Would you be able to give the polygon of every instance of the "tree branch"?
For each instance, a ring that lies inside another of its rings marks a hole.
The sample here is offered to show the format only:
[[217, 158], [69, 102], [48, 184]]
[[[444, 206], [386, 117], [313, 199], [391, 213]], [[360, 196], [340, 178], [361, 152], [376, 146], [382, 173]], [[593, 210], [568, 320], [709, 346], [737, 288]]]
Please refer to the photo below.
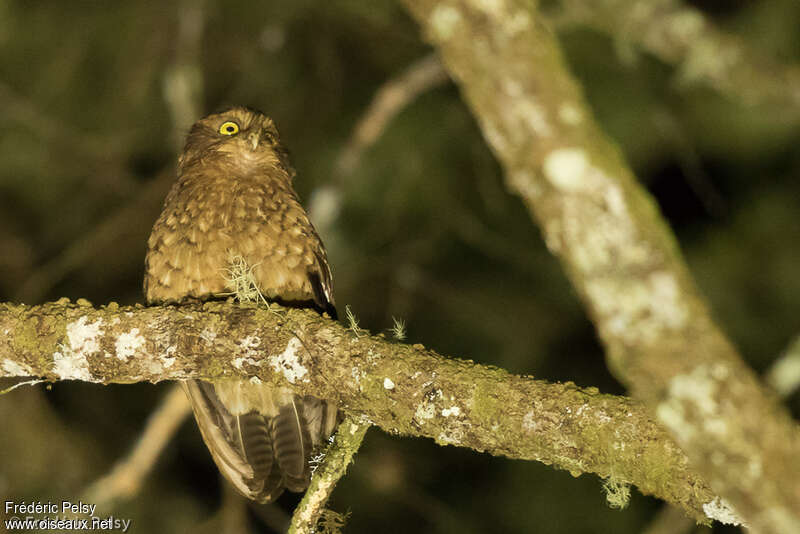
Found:
[[364, 114], [355, 126], [349, 140], [337, 158], [334, 168], [335, 175], [340, 177], [350, 174], [358, 165], [365, 150], [372, 146], [384, 132], [388, 124], [403, 110], [421, 94], [435, 86], [440, 85], [448, 80], [447, 74], [436, 55], [430, 54], [416, 61], [398, 76], [390, 79], [377, 90]]
[[680, 255], [675, 239], [646, 191], [636, 181], [618, 149], [596, 126], [576, 81], [568, 74], [558, 43], [531, 3], [524, 0], [498, 0], [490, 4], [463, 0], [403, 0], [461, 88], [490, 145], [504, 167], [509, 188], [520, 195], [543, 230], [547, 246], [562, 260], [565, 270], [585, 304], [605, 346], [610, 368], [652, 412], [687, 452], [694, 466], [724, 498], [706, 509], [722, 520], [742, 518], [758, 531], [780, 533], [800, 530], [800, 432], [788, 414], [764, 389], [713, 321]]
[[[317, 531], [317, 526], [326, 511], [325, 507], [338, 481], [343, 477], [355, 454], [358, 450], [370, 425], [360, 421], [355, 417], [349, 416], [339, 425], [332, 442], [325, 451], [324, 456], [314, 473], [308, 489], [294, 513], [288, 534], [309, 534]], [[334, 513], [334, 517], [340, 516]]]
[[637, 45], [666, 63], [675, 65], [678, 70], [678, 82], [684, 85], [706, 85], [731, 98], [738, 99], [743, 105], [767, 105], [783, 112], [783, 118], [794, 121], [800, 118], [800, 68], [796, 65], [784, 65], [767, 55], [752, 49], [743, 39], [720, 28], [701, 11], [683, 1], [667, 0], [565, 0], [559, 3], [561, 13], [555, 17], [559, 23], [581, 24], [608, 34], [623, 45]]
[[311, 311], [291, 309], [275, 313], [251, 305], [216, 302], [175, 307], [121, 307], [113, 303], [97, 310], [84, 300], [75, 305], [64, 300], [39, 306], [0, 304], [0, 376], [44, 377], [49, 380], [79, 380], [104, 384], [194, 378], [210, 379], [243, 378], [290, 387], [299, 392], [337, 401], [344, 410], [362, 416], [389, 433], [428, 437], [440, 444], [465, 447], [510, 458], [539, 461], [578, 475], [589, 472], [635, 485], [642, 491], [678, 505], [697, 520], [708, 520], [703, 508], [716, 499], [706, 483], [688, 467], [685, 455], [634, 399], [601, 394], [595, 388], [581, 389], [571, 383], [555, 384], [452, 358], [446, 358], [422, 347], [393, 343], [380, 336], [354, 336], [348, 329]]

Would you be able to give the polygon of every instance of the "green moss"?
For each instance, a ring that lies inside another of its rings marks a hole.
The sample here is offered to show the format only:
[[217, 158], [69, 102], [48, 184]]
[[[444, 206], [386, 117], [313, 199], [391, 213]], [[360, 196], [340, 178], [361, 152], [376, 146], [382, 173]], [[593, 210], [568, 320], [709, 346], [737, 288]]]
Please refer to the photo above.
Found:
[[493, 388], [490, 387], [491, 382], [485, 381], [478, 381], [474, 388], [471, 400], [471, 411], [474, 413], [483, 421], [490, 424], [494, 421], [499, 420], [502, 416], [506, 408], [499, 400]]
[[[38, 360], [34, 362], [36, 368], [43, 369], [50, 369], [52, 365], [52, 355], [42, 353], [40, 347], [57, 345], [65, 337], [66, 327], [66, 319], [47, 316], [38, 321], [22, 321], [23, 327], [14, 331], [14, 339], [13, 344], [21, 353]], [[43, 335], [44, 332], [53, 332], [48, 335]]]

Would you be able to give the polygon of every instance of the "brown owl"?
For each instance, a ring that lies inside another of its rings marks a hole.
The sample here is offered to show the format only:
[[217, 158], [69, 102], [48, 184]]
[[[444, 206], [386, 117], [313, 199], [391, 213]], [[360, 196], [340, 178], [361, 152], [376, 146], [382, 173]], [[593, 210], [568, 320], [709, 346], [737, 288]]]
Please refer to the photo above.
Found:
[[[177, 180], [169, 193], [148, 242], [144, 291], [148, 305], [220, 298], [234, 291], [228, 276], [233, 258], [244, 259], [261, 294], [268, 300], [291, 306], [312, 307], [335, 318], [331, 274], [322, 243], [291, 185], [294, 174], [273, 122], [260, 112], [239, 106], [197, 121], [191, 129], [178, 163]], [[336, 407], [332, 403], [309, 396], [298, 396], [288, 389], [240, 380], [222, 380], [211, 383], [189, 379], [183, 383], [203, 437], [222, 474], [246, 497], [262, 503], [275, 499], [285, 490], [304, 491], [310, 480], [309, 456], [312, 449], [332, 433], [336, 418]]]

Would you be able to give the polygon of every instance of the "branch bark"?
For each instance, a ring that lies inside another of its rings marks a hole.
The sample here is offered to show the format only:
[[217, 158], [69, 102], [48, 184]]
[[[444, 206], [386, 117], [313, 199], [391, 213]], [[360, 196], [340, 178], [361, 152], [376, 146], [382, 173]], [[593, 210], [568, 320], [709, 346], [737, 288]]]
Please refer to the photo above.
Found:
[[636, 485], [641, 491], [680, 506], [696, 520], [709, 520], [704, 508], [717, 499], [706, 483], [690, 468], [683, 452], [647, 414], [639, 402], [627, 398], [601, 394], [594, 388], [582, 389], [570, 383], [554, 384], [457, 359], [443, 357], [419, 345], [410, 346], [388, 341], [381, 336], [357, 336], [341, 325], [306, 310], [287, 310], [275, 313], [250, 305], [215, 302], [174, 307], [121, 307], [113, 303], [97, 310], [84, 300], [75, 305], [65, 300], [39, 306], [0, 304], [0, 376], [44, 377], [49, 380], [78, 380], [106, 384], [198, 378], [206, 379], [245, 378], [291, 387], [299, 392], [336, 400], [341, 407], [390, 433], [432, 438], [441, 445], [461, 446], [510, 458], [539, 461], [578, 474], [589, 473]]
[[606, 348], [609, 367], [656, 416], [688, 454], [693, 465], [723, 498], [706, 509], [720, 519], [741, 517], [757, 531], [780, 533], [800, 531], [800, 433], [788, 413], [764, 389], [713, 321], [683, 262], [674, 238], [649, 195], [636, 181], [617, 147], [597, 128], [577, 83], [567, 71], [557, 40], [535, 10], [535, 3], [522, 0], [473, 1], [403, 0], [431, 43], [437, 47], [449, 72], [460, 86], [489, 143], [505, 169], [508, 188], [520, 195], [542, 228], [547, 245], [557, 255], [586, 306]]

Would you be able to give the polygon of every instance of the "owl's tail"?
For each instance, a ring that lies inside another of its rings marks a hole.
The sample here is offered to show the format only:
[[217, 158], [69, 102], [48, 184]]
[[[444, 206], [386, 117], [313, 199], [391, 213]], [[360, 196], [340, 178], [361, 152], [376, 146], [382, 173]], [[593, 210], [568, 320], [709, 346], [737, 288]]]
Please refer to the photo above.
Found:
[[181, 382], [190, 400], [201, 433], [219, 469], [241, 494], [257, 502], [265, 503], [274, 500], [286, 489], [297, 492], [307, 489], [311, 473], [308, 461], [313, 447], [329, 436], [335, 424], [336, 410], [331, 404], [309, 396], [299, 396], [287, 389], [235, 380], [215, 385], [207, 382], [190, 380]]

